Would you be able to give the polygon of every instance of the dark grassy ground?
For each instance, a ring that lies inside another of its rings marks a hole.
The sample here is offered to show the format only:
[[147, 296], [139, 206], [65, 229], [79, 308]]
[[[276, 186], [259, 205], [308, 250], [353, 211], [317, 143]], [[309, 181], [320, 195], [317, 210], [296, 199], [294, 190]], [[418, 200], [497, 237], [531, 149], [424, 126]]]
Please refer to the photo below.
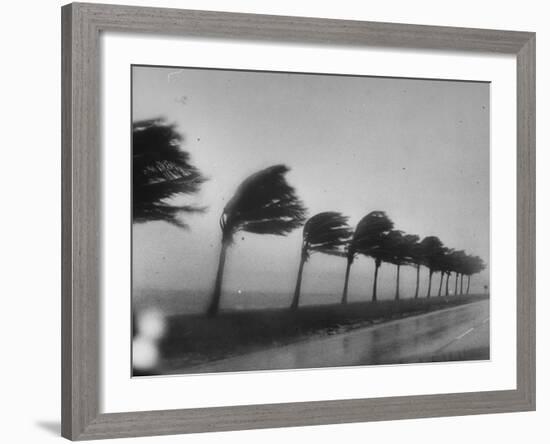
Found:
[[168, 328], [167, 333], [161, 344], [162, 365], [157, 374], [184, 368], [269, 347], [280, 346], [312, 337], [336, 334], [378, 323], [455, 306], [486, 299], [489, 295], [458, 296], [395, 300], [372, 302], [310, 306], [302, 307], [296, 312], [284, 309], [223, 312], [211, 319], [203, 315], [178, 315], [168, 318]]

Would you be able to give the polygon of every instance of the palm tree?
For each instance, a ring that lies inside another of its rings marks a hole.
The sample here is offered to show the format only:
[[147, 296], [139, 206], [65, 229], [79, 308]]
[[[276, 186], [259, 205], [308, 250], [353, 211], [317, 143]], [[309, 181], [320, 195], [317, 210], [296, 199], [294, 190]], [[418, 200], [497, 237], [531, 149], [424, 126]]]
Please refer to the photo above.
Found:
[[222, 234], [221, 246], [218, 269], [213, 293], [208, 312], [210, 316], [216, 315], [219, 309], [224, 268], [227, 249], [232, 242], [234, 234], [239, 231], [244, 231], [259, 234], [286, 235], [303, 224], [305, 220], [306, 209], [296, 194], [294, 188], [287, 183], [285, 175], [290, 169], [284, 165], [274, 165], [253, 174], [243, 181], [225, 207], [219, 221]]
[[405, 262], [403, 257], [405, 252], [404, 241], [404, 236], [402, 230], [391, 230], [381, 238], [380, 247], [379, 251], [377, 253], [377, 257], [383, 261], [391, 264], [396, 265], [396, 278], [395, 299], [399, 300], [399, 290], [400, 268]]
[[415, 293], [419, 292], [418, 291], [419, 281], [419, 269], [420, 263], [417, 264], [417, 256], [419, 248], [419, 236], [412, 234], [406, 234], [404, 237], [404, 250], [402, 256], [405, 260], [407, 265], [413, 265], [417, 266], [417, 279]]
[[444, 265], [446, 277], [446, 284], [445, 295], [448, 296], [449, 294], [449, 280], [452, 273], [458, 265], [456, 265], [460, 260], [460, 252], [451, 249], [450, 248], [444, 258]]
[[448, 285], [449, 271], [452, 267], [452, 258], [453, 250], [446, 247], [443, 247], [440, 253], [438, 266], [436, 270], [440, 272], [440, 281], [438, 293], [438, 296], [441, 296], [442, 292], [442, 288], [444, 276], [447, 275], [446, 294], [448, 296]]
[[312, 253], [317, 252], [332, 255], [344, 256], [345, 254], [342, 248], [346, 245], [352, 233], [352, 231], [347, 222], [349, 218], [337, 212], [322, 212], [311, 217], [304, 225], [301, 252], [301, 257], [295, 291], [291, 307], [294, 310], [298, 308], [300, 295], [303, 268], [305, 263], [309, 258]]
[[449, 296], [449, 280], [451, 273], [451, 271], [447, 271], [446, 274], [446, 283], [445, 296]]
[[[453, 253], [452, 268], [455, 273], [455, 290], [454, 294], [456, 295], [458, 294], [462, 295], [463, 291], [463, 287], [462, 278], [465, 266], [467, 259], [467, 255], [462, 249]], [[460, 278], [460, 291], [459, 293], [458, 286], [459, 276]]]
[[443, 264], [444, 272], [446, 275], [446, 284], [445, 295], [448, 296], [449, 294], [449, 280], [453, 272], [459, 267], [462, 260], [463, 251], [457, 251], [453, 249], [446, 249], [446, 252], [443, 258]]
[[377, 300], [377, 284], [378, 270], [382, 262], [384, 256], [383, 245], [383, 239], [392, 229], [394, 224], [384, 211], [373, 211], [362, 218], [359, 222], [349, 243], [347, 253], [348, 262], [344, 290], [342, 300], [344, 303], [347, 299], [347, 294], [349, 271], [354, 259], [357, 254], [361, 254], [372, 257], [375, 262], [375, 269], [372, 298], [373, 302]]
[[437, 269], [443, 249], [443, 245], [441, 241], [438, 237], [434, 236], [428, 236], [421, 241], [420, 246], [422, 253], [424, 265], [428, 268], [429, 272], [429, 283], [427, 293], [428, 299], [431, 295], [431, 291], [432, 275]]
[[466, 294], [469, 294], [470, 288], [470, 280], [472, 275], [478, 273], [482, 271], [486, 268], [486, 264], [483, 261], [479, 256], [467, 256], [466, 261], [464, 274], [465, 273], [467, 277], [467, 283]]
[[396, 278], [395, 300], [399, 300], [400, 296], [399, 286], [400, 280], [400, 267], [403, 265], [408, 265], [412, 263], [414, 251], [419, 239], [417, 235], [405, 235], [401, 230], [391, 230], [383, 239], [383, 245], [385, 261], [390, 263], [396, 265], [397, 269]]
[[132, 148], [133, 222], [140, 223], [151, 221], [165, 221], [180, 227], [186, 227], [185, 223], [177, 216], [184, 212], [201, 212], [203, 208], [191, 205], [178, 205], [170, 202], [173, 198], [183, 195], [193, 194], [199, 191], [201, 185], [206, 179], [198, 169], [190, 163], [190, 154], [181, 149], [183, 138], [174, 125], [168, 124], [160, 118], [134, 122], [132, 126]]
[[411, 265], [414, 265], [416, 272], [416, 276], [415, 293], [414, 298], [418, 298], [419, 293], [420, 273], [420, 268], [424, 261], [423, 258], [423, 252], [419, 241], [419, 237], [415, 235], [408, 235], [410, 238], [409, 252], [411, 261]]
[[352, 247], [351, 242], [349, 242], [346, 254], [347, 263], [345, 275], [344, 287], [342, 295], [341, 304], [347, 304], [348, 300], [348, 288], [350, 272], [351, 266], [355, 258], [356, 252]]

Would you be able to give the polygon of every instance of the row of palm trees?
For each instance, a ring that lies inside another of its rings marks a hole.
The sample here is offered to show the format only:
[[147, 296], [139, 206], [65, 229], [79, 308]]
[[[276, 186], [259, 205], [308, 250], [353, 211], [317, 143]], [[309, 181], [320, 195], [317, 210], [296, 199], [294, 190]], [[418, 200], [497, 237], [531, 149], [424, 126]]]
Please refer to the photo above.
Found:
[[219, 310], [227, 248], [232, 244], [235, 233], [243, 231], [259, 234], [285, 235], [304, 224], [296, 287], [290, 308], [294, 310], [299, 308], [303, 268], [313, 252], [346, 257], [347, 263], [341, 304], [348, 303], [348, 286], [351, 266], [357, 256], [362, 255], [373, 258], [375, 263], [372, 300], [377, 301], [377, 285], [379, 268], [383, 262], [397, 266], [395, 298], [399, 299], [400, 266], [411, 265], [416, 266], [417, 274], [415, 297], [418, 298], [420, 266], [426, 266], [430, 272], [427, 297], [431, 297], [432, 275], [437, 272], [441, 274], [438, 295], [442, 294], [443, 277], [447, 276], [445, 294], [449, 295], [449, 278], [452, 272], [456, 274], [455, 295], [460, 275], [460, 294], [463, 294], [463, 280], [466, 275], [468, 282], [466, 292], [468, 294], [471, 274], [480, 272], [485, 266], [481, 258], [447, 248], [436, 236], [428, 236], [421, 241], [417, 235], [406, 234], [394, 228], [394, 222], [382, 211], [372, 211], [360, 220], [355, 230], [349, 226], [347, 217], [338, 212], [330, 211], [317, 214], [306, 220], [306, 209], [291, 186], [287, 182], [285, 176], [289, 169], [284, 165], [274, 165], [250, 176], [239, 186], [235, 194], [224, 208], [220, 220], [220, 227], [222, 231], [222, 243], [214, 290], [208, 313], [213, 317]]
[[[455, 273], [455, 294], [458, 294], [458, 283], [460, 278], [460, 294], [463, 293], [464, 275], [467, 279], [466, 295], [470, 291], [470, 277], [486, 268], [481, 258], [445, 247], [437, 237], [429, 236], [420, 241], [418, 236], [395, 230], [392, 220], [382, 211], [373, 211], [361, 219], [354, 230], [348, 225], [348, 217], [334, 211], [319, 213], [306, 220], [306, 209], [293, 188], [286, 180], [287, 165], [274, 165], [253, 174], [243, 181], [224, 208], [219, 222], [222, 233], [220, 253], [214, 288], [208, 310], [208, 315], [215, 316], [219, 310], [227, 251], [237, 232], [242, 231], [258, 234], [285, 235], [304, 225], [297, 281], [290, 309], [299, 308], [303, 268], [312, 254], [319, 253], [340, 256], [347, 260], [342, 299], [343, 304], [348, 303], [348, 288], [351, 266], [360, 254], [372, 258], [375, 264], [372, 300], [377, 301], [377, 285], [379, 268], [383, 262], [397, 266], [395, 298], [399, 299], [400, 267], [408, 265], [416, 267], [416, 283], [415, 298], [418, 297], [420, 267], [425, 266], [429, 271], [428, 298], [431, 294], [433, 273], [440, 273], [438, 296], [442, 294], [443, 279], [446, 275], [445, 294], [449, 295], [449, 280], [451, 273]], [[140, 223], [151, 221], [165, 221], [180, 227], [186, 227], [180, 216], [184, 213], [206, 211], [203, 207], [173, 204], [173, 197], [196, 193], [207, 179], [190, 161], [190, 155], [180, 147], [183, 137], [174, 127], [161, 118], [134, 122], [133, 127], [133, 222]]]
[[[304, 225], [300, 264], [297, 281], [291, 308], [298, 309], [299, 303], [303, 268], [312, 253], [316, 252], [345, 257], [347, 261], [341, 304], [346, 304], [348, 300], [348, 288], [351, 266], [359, 255], [371, 257], [375, 263], [372, 296], [372, 300], [377, 301], [378, 271], [383, 262], [396, 266], [395, 300], [400, 300], [400, 271], [402, 266], [414, 266], [416, 270], [415, 298], [419, 297], [420, 269], [422, 265], [428, 268], [429, 274], [427, 297], [431, 297], [433, 273], [440, 272], [438, 296], [442, 296], [443, 280], [446, 275], [445, 296], [449, 296], [449, 277], [455, 272], [455, 294], [469, 294], [471, 276], [482, 271], [486, 266], [479, 256], [468, 255], [462, 250], [454, 250], [444, 246], [437, 236], [427, 236], [421, 242], [419, 236], [394, 229], [394, 222], [382, 211], [374, 211], [361, 218], [354, 232], [348, 224], [348, 218], [337, 212], [324, 212], [311, 217]], [[468, 278], [465, 291], [464, 289], [464, 277]], [[458, 288], [460, 278], [460, 293]]]

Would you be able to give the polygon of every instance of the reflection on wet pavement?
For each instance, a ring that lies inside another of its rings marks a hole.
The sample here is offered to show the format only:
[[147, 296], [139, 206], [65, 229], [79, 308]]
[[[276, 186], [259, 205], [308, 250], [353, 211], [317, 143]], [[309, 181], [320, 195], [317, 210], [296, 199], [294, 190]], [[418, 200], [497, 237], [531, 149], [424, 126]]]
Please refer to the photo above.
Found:
[[386, 323], [324, 338], [312, 339], [289, 345], [237, 356], [191, 368], [187, 372], [232, 371], [251, 370], [326, 367], [444, 361], [461, 360], [478, 360], [489, 359], [489, 300], [470, 304]]

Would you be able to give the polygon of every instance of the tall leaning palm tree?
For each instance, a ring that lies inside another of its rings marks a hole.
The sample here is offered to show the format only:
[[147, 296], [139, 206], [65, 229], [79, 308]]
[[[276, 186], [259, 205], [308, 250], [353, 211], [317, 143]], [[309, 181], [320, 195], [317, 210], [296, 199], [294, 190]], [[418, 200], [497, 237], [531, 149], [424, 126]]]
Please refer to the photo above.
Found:
[[344, 256], [343, 248], [347, 243], [351, 235], [352, 231], [348, 224], [348, 218], [337, 212], [323, 212], [315, 215], [308, 219], [304, 226], [301, 250], [301, 256], [295, 291], [291, 306], [291, 309], [296, 310], [299, 305], [303, 268], [305, 263], [309, 258], [312, 253], [317, 252], [331, 255]]
[[431, 297], [431, 289], [432, 279], [433, 273], [437, 270], [439, 262], [443, 249], [443, 245], [441, 241], [438, 237], [434, 236], [428, 236], [423, 239], [420, 244], [421, 246], [424, 265], [428, 268], [429, 272], [429, 281], [427, 293], [427, 298]]
[[[455, 250], [450, 250], [446, 258], [446, 268], [447, 266], [446, 275], [446, 296], [450, 295], [449, 294], [449, 280], [453, 272], [455, 272], [459, 266], [460, 260], [461, 262], [461, 257], [463, 252]], [[456, 293], [456, 287], [455, 289], [455, 295]]]
[[454, 268], [455, 261], [456, 251], [450, 248], [445, 249], [445, 253], [441, 259], [441, 264], [440, 268], [442, 273], [446, 278], [445, 289], [445, 296], [449, 296], [449, 280], [451, 275]]
[[285, 176], [289, 169], [286, 165], [274, 165], [253, 174], [242, 182], [233, 196], [225, 207], [219, 221], [222, 234], [221, 248], [215, 284], [208, 312], [210, 316], [216, 315], [219, 309], [227, 248], [232, 244], [235, 233], [242, 231], [258, 234], [286, 235], [303, 224], [306, 216], [306, 209], [296, 194], [294, 188], [287, 183]]
[[464, 250], [454, 251], [452, 263], [452, 269], [455, 273], [455, 286], [454, 293], [455, 295], [462, 294], [462, 289], [459, 294], [458, 286], [459, 276], [462, 276], [465, 267], [467, 256]]
[[445, 274], [446, 274], [446, 279], [445, 292], [445, 296], [449, 296], [449, 279], [451, 275], [451, 270], [447, 270]]
[[443, 280], [447, 273], [447, 283], [446, 288], [448, 288], [448, 272], [451, 267], [452, 250], [444, 246], [441, 251], [438, 259], [438, 263], [436, 269], [440, 274], [440, 280], [438, 292], [439, 298], [442, 294]]
[[183, 136], [179, 133], [174, 125], [166, 123], [162, 118], [134, 122], [132, 126], [132, 147], [133, 223], [141, 223], [151, 221], [164, 221], [180, 227], [186, 227], [185, 223], [180, 217], [182, 213], [198, 212], [204, 209], [198, 206], [175, 204], [174, 198], [197, 193], [201, 185], [206, 179], [197, 167], [191, 164], [189, 153], [182, 149]]
[[[415, 265], [417, 268], [417, 280], [416, 285], [415, 294], [417, 294], [419, 285], [419, 263], [417, 263], [417, 258], [419, 242], [419, 236], [412, 234], [405, 234], [403, 238], [403, 242], [401, 254], [401, 259], [403, 264], [408, 265]], [[397, 292], [397, 299], [398, 297], [398, 290]], [[397, 285], [397, 289], [399, 288]], [[399, 279], [399, 277], [396, 278]]]
[[391, 230], [383, 239], [384, 261], [392, 264], [396, 266], [396, 280], [395, 299], [400, 300], [400, 268], [404, 265], [409, 265], [412, 261], [412, 249], [414, 244], [418, 242], [418, 237], [414, 235], [405, 235], [401, 230]]
[[420, 266], [424, 263], [423, 258], [423, 253], [422, 248], [419, 241], [419, 237], [416, 235], [408, 235], [410, 238], [410, 243], [408, 247], [411, 261], [411, 265], [415, 266], [416, 274], [416, 278], [414, 299], [418, 298], [419, 293], [420, 277]]
[[383, 242], [384, 237], [392, 230], [394, 225], [390, 218], [382, 211], [372, 211], [360, 220], [348, 245], [347, 254], [348, 263], [342, 300], [344, 303], [347, 299], [348, 280], [350, 268], [353, 261], [357, 254], [362, 254], [373, 258], [375, 262], [375, 270], [372, 297], [373, 302], [377, 300], [377, 283], [378, 271], [384, 257]]

